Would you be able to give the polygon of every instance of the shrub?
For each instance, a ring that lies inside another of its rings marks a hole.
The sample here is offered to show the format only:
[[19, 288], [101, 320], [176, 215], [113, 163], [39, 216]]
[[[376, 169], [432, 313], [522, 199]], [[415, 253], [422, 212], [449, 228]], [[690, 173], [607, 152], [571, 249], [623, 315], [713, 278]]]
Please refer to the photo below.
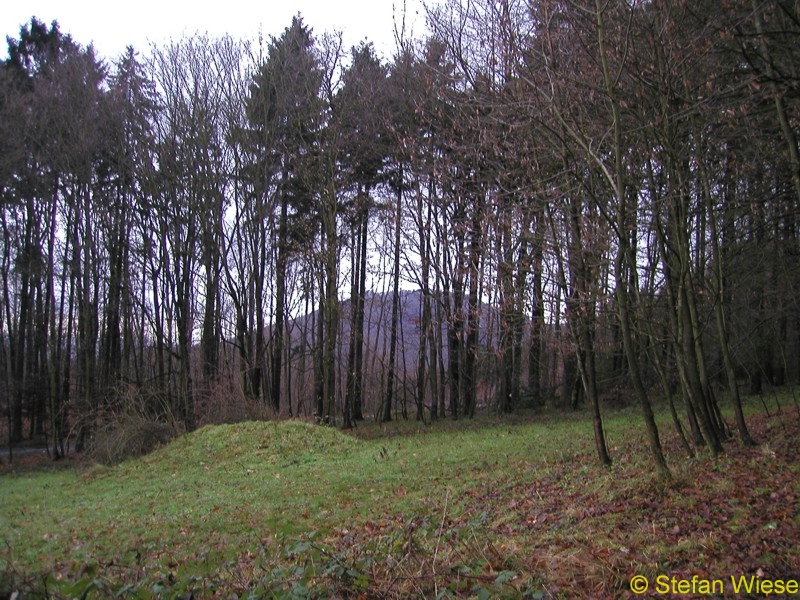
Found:
[[132, 414], [123, 416], [100, 427], [95, 433], [89, 449], [90, 456], [95, 460], [103, 464], [110, 465], [132, 458], [144, 455], [173, 439], [177, 433], [176, 429], [172, 424], [161, 422], [141, 415]]

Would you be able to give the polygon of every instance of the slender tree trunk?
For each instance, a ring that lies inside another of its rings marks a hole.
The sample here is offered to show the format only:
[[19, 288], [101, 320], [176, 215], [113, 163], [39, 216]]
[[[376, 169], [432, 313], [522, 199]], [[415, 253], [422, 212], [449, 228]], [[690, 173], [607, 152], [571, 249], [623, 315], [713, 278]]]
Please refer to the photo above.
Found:
[[500, 311], [499, 358], [500, 379], [498, 408], [500, 412], [509, 413], [519, 400], [514, 394], [514, 342], [516, 310], [513, 281], [514, 273], [513, 265], [514, 259], [512, 252], [511, 207], [504, 203], [500, 207], [499, 222], [497, 234], [497, 247], [498, 263], [497, 274], [498, 278], [497, 287], [500, 293], [499, 302]]
[[360, 261], [359, 272], [360, 278], [358, 294], [359, 308], [356, 320], [355, 383], [353, 405], [353, 417], [356, 421], [364, 419], [363, 412], [364, 361], [364, 332], [367, 262], [368, 228], [368, 214], [365, 214], [362, 224], [359, 255]]
[[629, 236], [630, 226], [629, 219], [636, 218], [634, 214], [629, 215], [627, 204], [628, 200], [623, 178], [625, 170], [623, 159], [622, 127], [619, 103], [616, 97], [615, 84], [608, 64], [603, 15], [603, 5], [601, 0], [595, 0], [595, 8], [598, 48], [603, 75], [603, 83], [610, 100], [613, 122], [613, 145], [615, 174], [610, 182], [613, 186], [614, 195], [618, 203], [616, 224], [618, 236], [618, 246], [615, 263], [615, 278], [617, 305], [623, 345], [632, 382], [641, 405], [652, 455], [659, 473], [664, 479], [671, 479], [671, 475], [664, 457], [652, 408], [641, 374], [633, 339], [632, 322], [628, 286], [627, 269], [635, 270], [636, 264], [631, 252]]
[[353, 237], [353, 251], [352, 255], [353, 271], [351, 286], [351, 326], [346, 387], [345, 410], [345, 420], [344, 427], [352, 427], [356, 421], [363, 419], [362, 401], [363, 379], [364, 323], [366, 284], [368, 226], [368, 214], [366, 193], [362, 190], [359, 195], [359, 202], [364, 205], [358, 208], [359, 217]]
[[[416, 397], [416, 420], [425, 420], [424, 411], [427, 386], [426, 382], [428, 371], [428, 346], [431, 336], [431, 304], [429, 280], [430, 272], [430, 242], [429, 238], [430, 226], [430, 203], [428, 207], [428, 219], [426, 223], [423, 217], [423, 197], [421, 190], [417, 189], [417, 215], [421, 269], [420, 310], [421, 319], [420, 321]], [[432, 393], [431, 412], [431, 418], [435, 419], [437, 415], [437, 407], [435, 397]], [[435, 363], [432, 359], [430, 371], [435, 371]], [[435, 357], [435, 349], [431, 348], [431, 352]]]
[[591, 332], [585, 323], [581, 327], [582, 347], [586, 348], [579, 358], [578, 363], [581, 380], [591, 408], [594, 437], [600, 463], [604, 465], [610, 465], [612, 461], [607, 448], [597, 388], [597, 382], [594, 345]]
[[276, 413], [280, 411], [281, 381], [284, 334], [286, 291], [286, 282], [288, 257], [287, 222], [288, 201], [284, 196], [281, 201], [278, 235], [278, 253], [276, 267], [276, 300], [275, 317], [271, 340], [271, 350], [270, 389], [269, 404]]
[[[530, 340], [528, 355], [528, 391], [531, 406], [536, 407], [542, 404], [541, 358], [542, 354], [542, 333], [544, 329], [543, 284], [543, 252], [542, 243], [538, 242], [535, 250], [533, 264], [533, 275], [531, 305]], [[545, 220], [540, 216], [537, 222]]]
[[464, 389], [463, 393], [464, 415], [470, 417], [474, 416], [477, 402], [477, 384], [478, 376], [477, 371], [481, 313], [479, 287], [480, 277], [480, 258], [483, 247], [483, 236], [482, 221], [485, 217], [482, 209], [476, 209], [473, 214], [471, 226], [468, 270], [469, 282], [469, 290], [467, 302], [467, 321], [465, 335], [463, 381]]
[[731, 394], [739, 435], [743, 445], [752, 446], [756, 445], [748, 430], [739, 393], [734, 366], [730, 351], [728, 328], [725, 316], [725, 283], [723, 259], [720, 248], [719, 235], [716, 216], [708, 183], [708, 177], [701, 161], [701, 170], [703, 187], [710, 230], [712, 257], [712, 288], [715, 294], [714, 308], [715, 320], [719, 336], [719, 341], [727, 383]]
[[315, 324], [316, 335], [312, 345], [314, 358], [314, 390], [313, 394], [314, 398], [315, 416], [318, 422], [325, 423], [325, 373], [324, 366], [325, 354], [323, 348], [323, 341], [325, 336], [324, 321], [325, 307], [326, 309], [324, 286], [324, 280], [319, 285], [318, 309], [314, 317], [315, 321], [312, 325], [313, 329]]
[[343, 410], [343, 419], [342, 428], [347, 429], [354, 427], [354, 420], [353, 416], [354, 410], [355, 385], [356, 371], [355, 363], [356, 357], [356, 325], [359, 306], [359, 284], [360, 276], [358, 271], [360, 264], [358, 253], [360, 249], [360, 224], [354, 229], [351, 239], [351, 250], [350, 254], [351, 260], [350, 313], [350, 329], [347, 364], [345, 398]]
[[[26, 366], [26, 358], [33, 300], [33, 288], [31, 274], [34, 264], [23, 264], [20, 279], [19, 315], [16, 330], [16, 340], [11, 341], [14, 385], [12, 390], [10, 412], [10, 442], [15, 443], [23, 440], [23, 407], [25, 402], [29, 378]], [[23, 247], [23, 256], [30, 261], [35, 257], [35, 240], [34, 229], [38, 223], [38, 217], [35, 211], [35, 201], [31, 196], [26, 203], [26, 214]]]
[[337, 216], [336, 194], [332, 180], [326, 190], [326, 197], [321, 211], [322, 215], [325, 284], [324, 289], [324, 303], [323, 350], [322, 364], [324, 417], [326, 423], [335, 425], [336, 375], [337, 367], [336, 353], [339, 322], [338, 281], [338, 246], [336, 222]]
[[399, 286], [400, 280], [400, 254], [402, 211], [402, 171], [401, 173], [397, 193], [395, 216], [392, 287], [392, 302], [390, 328], [389, 362], [386, 394], [382, 409], [381, 422], [388, 422], [392, 420], [392, 408], [394, 400], [395, 384], [396, 377], [395, 373], [398, 331], [400, 292]]

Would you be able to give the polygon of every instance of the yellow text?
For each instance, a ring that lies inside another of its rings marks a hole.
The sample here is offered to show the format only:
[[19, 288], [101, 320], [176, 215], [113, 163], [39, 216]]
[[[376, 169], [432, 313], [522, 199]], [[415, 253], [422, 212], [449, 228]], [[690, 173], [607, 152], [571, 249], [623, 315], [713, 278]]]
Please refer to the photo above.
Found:
[[800, 585], [797, 580], [765, 579], [755, 576], [741, 576], [737, 577], [731, 576], [731, 581], [734, 593], [738, 595], [742, 593], [746, 594], [765, 595], [778, 594], [776, 595], [797, 594], [800, 590]]
[[695, 575], [690, 579], [682, 579], [674, 576], [670, 577], [666, 575], [659, 575], [656, 580], [655, 591], [660, 594], [724, 594], [724, 582], [720, 579], [705, 579]]

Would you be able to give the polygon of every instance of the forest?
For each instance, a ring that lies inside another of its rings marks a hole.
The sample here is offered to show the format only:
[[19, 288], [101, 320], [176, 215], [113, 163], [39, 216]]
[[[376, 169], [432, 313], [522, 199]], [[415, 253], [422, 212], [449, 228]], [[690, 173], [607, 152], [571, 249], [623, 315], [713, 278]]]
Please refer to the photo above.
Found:
[[[0, 400], [10, 444], [45, 437], [53, 457], [89, 447], [103, 432], [134, 417], [189, 433], [206, 424], [299, 417], [350, 430], [362, 421], [470, 419], [479, 411], [584, 407], [591, 416], [597, 461], [611, 463], [602, 419], [607, 408], [636, 405], [656, 471], [669, 476], [653, 404], [666, 406], [684, 452], [721, 454], [730, 438], [753, 444], [740, 396], [800, 381], [800, 7], [792, 0], [446, 0], [427, 9], [428, 37], [411, 40], [398, 25], [395, 56], [384, 60], [368, 41], [348, 49], [337, 32], [317, 32], [298, 14], [279, 37], [253, 41], [197, 35], [104, 58], [58, 27], [35, 19], [10, 36], [0, 71]], [[720, 411], [722, 402], [733, 406], [732, 426]]]

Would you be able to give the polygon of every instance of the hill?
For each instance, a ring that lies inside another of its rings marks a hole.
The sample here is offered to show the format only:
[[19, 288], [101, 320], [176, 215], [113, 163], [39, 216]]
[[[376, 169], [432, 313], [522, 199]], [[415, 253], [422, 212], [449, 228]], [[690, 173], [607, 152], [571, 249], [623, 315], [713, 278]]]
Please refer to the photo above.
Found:
[[[418, 290], [401, 290], [399, 298], [398, 345], [398, 364], [405, 365], [410, 371], [418, 360], [421, 316], [422, 292]], [[367, 292], [365, 299], [364, 340], [369, 351], [388, 357], [390, 334], [392, 299], [392, 293]], [[350, 336], [352, 299], [342, 300], [340, 307], [340, 319], [339, 344], [346, 347]], [[302, 342], [302, 332], [308, 330], [311, 336], [310, 324], [318, 318], [317, 310], [306, 316], [300, 316], [292, 320], [289, 325], [292, 335], [293, 343], [298, 344]], [[485, 344], [489, 341], [487, 335], [491, 324], [497, 320], [497, 309], [487, 304], [482, 304], [479, 323], [481, 344]], [[447, 331], [447, 321], [439, 321], [440, 334], [446, 339]], [[447, 344], [443, 343], [443, 349], [445, 361], [447, 357]]]
[[615, 598], [628, 595], [633, 575], [644, 576], [653, 587], [664, 577], [681, 581], [722, 579], [726, 596], [734, 595], [730, 576], [785, 583], [800, 578], [800, 506], [798, 446], [800, 424], [795, 416], [752, 414], [752, 430], [765, 445], [753, 450], [729, 443], [725, 457], [683, 461], [673, 439], [664, 436], [676, 479], [668, 485], [655, 479], [637, 433], [641, 419], [631, 412], [612, 414], [606, 424], [615, 464], [610, 470], [596, 466], [591, 445], [591, 425], [583, 416], [509, 420], [496, 417], [427, 427], [411, 422], [362, 429], [363, 438], [297, 421], [209, 426], [179, 439], [148, 456], [110, 468], [6, 471], [0, 478], [0, 593], [21, 592], [21, 597], [142, 598], [288, 597], [463, 597]]

